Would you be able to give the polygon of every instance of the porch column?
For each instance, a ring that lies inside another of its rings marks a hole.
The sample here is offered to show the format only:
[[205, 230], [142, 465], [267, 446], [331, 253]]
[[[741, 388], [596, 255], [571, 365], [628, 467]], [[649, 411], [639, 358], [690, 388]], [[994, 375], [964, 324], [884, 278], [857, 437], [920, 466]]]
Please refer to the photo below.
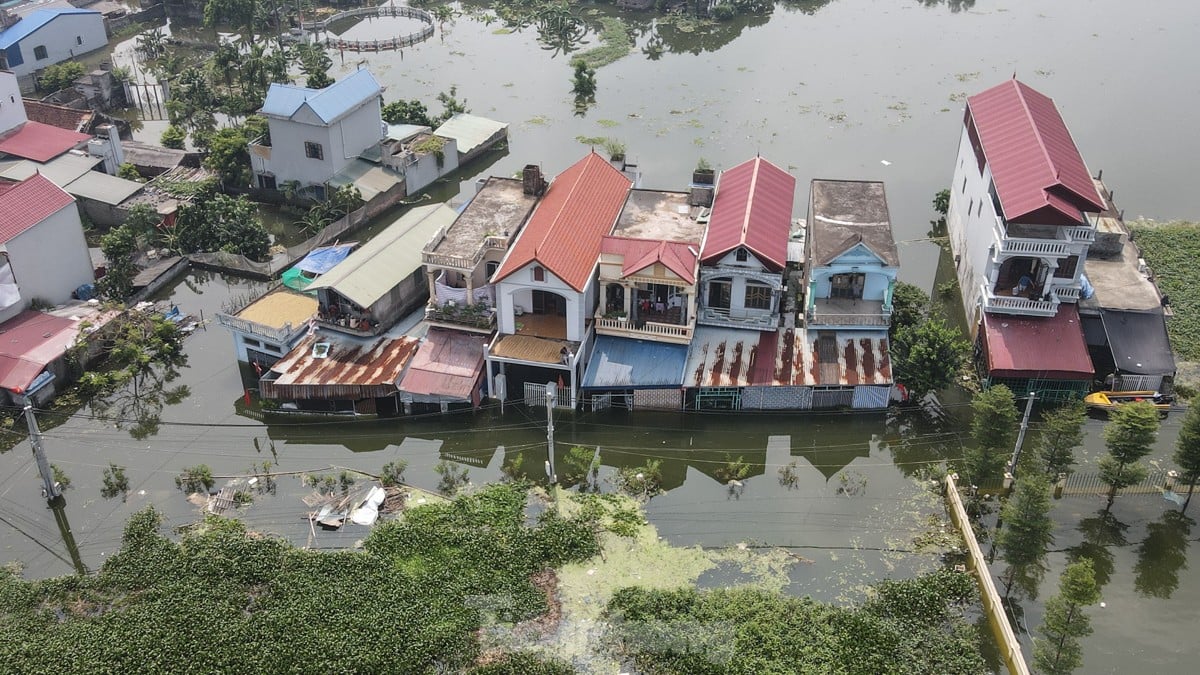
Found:
[[427, 267], [426, 271], [428, 287], [430, 298], [429, 304], [432, 306], [438, 306], [436, 288], [436, 274], [435, 270], [429, 269]]
[[627, 283], [622, 284], [623, 290], [623, 310], [627, 318], [632, 319], [632, 301], [631, 297], [635, 291], [634, 292], [635, 286], [632, 286]]
[[474, 289], [473, 274], [471, 275], [465, 275], [467, 295], [466, 302], [469, 307], [475, 303], [473, 293]]

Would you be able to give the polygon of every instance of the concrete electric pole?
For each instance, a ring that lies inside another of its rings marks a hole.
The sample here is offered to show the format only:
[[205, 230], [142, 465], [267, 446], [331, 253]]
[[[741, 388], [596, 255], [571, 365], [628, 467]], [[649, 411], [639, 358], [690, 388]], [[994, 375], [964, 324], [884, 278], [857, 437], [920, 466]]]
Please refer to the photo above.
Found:
[[30, 441], [39, 473], [44, 483], [43, 492], [46, 499], [51, 502], [62, 494], [54, 479], [53, 474], [44, 452], [40, 430], [31, 404], [26, 402], [24, 412], [29, 430]]

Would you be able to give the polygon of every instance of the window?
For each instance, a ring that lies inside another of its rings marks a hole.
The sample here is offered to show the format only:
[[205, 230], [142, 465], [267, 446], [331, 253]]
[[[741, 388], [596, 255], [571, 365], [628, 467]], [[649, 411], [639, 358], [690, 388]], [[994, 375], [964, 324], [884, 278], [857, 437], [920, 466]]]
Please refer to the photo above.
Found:
[[262, 346], [265, 350], [276, 353], [277, 354], [282, 353], [281, 347], [277, 345], [270, 343], [266, 343], [264, 342]]
[[972, 198], [969, 202], [969, 204], [967, 212], [968, 216], [975, 210], [975, 204]]
[[1054, 278], [1059, 278], [1074, 279], [1078, 263], [1080, 257], [1073, 255], [1061, 260], [1060, 260], [1057, 268], [1054, 273]]
[[545, 271], [543, 267], [539, 266], [535, 266], [532, 271], [532, 277], [534, 281], [541, 282], [545, 282]]
[[765, 285], [754, 283], [747, 283], [746, 287], [744, 307], [747, 309], [771, 310], [772, 291], [770, 287]]
[[243, 337], [243, 343], [248, 346], [255, 347], [262, 347], [260, 340], [254, 339], [247, 337]]
[[742, 248], [738, 248], [735, 254], [735, 257], [738, 262], [746, 262], [748, 259], [748, 253], [746, 249]]
[[981, 199], [981, 201], [979, 204], [978, 209], [977, 216], [981, 216], [982, 214], [982, 208], [984, 204], [984, 200]]
[[305, 157], [319, 160], [323, 160], [323, 149], [321, 144], [312, 142], [304, 142]]
[[708, 296], [708, 306], [713, 308], [726, 309], [730, 309], [731, 283], [729, 280], [719, 280], [710, 282]]
[[82, 45], [83, 41], [81, 36], [77, 36], [76, 39], [76, 44], [78, 45]]
[[831, 284], [830, 297], [837, 299], [862, 299], [865, 282], [865, 274], [859, 273], [847, 273], [843, 274], [835, 274], [830, 277]]
[[499, 261], [489, 261], [485, 263], [485, 275], [489, 281], [494, 276], [500, 265]]
[[965, 190], [967, 183], [967, 179], [964, 175], [963, 183], [961, 191], [965, 194]]
[[47, 50], [45, 46], [39, 46], [34, 47], [34, 55], [36, 60], [43, 60], [48, 58]]

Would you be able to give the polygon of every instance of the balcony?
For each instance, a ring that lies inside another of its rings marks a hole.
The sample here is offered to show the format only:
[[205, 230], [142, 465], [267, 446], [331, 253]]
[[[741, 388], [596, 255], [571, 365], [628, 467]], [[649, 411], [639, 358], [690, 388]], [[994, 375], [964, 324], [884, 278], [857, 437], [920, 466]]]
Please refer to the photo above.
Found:
[[734, 316], [728, 308], [705, 307], [699, 312], [698, 323], [720, 327], [753, 329], [760, 330], [773, 330], [779, 326], [779, 314], [754, 314], [739, 316]]
[[998, 253], [1010, 255], [1029, 255], [1049, 257], [1062, 257], [1069, 254], [1068, 245], [1084, 243], [1089, 244], [1095, 240], [1095, 229], [1084, 225], [1068, 227], [1030, 225], [1006, 223], [1003, 219], [996, 216], [994, 231]]
[[1032, 294], [1034, 298], [1021, 295], [1015, 296], [991, 289], [985, 284], [981, 287], [985, 311], [991, 313], [998, 313], [1018, 315], [1050, 317], [1056, 314], [1059, 303], [1057, 296], [1052, 293], [1049, 300], [1042, 300], [1035, 290]]
[[431, 324], [450, 328], [463, 329], [474, 332], [491, 333], [496, 327], [496, 314], [495, 309], [480, 303], [472, 305], [451, 304], [427, 306], [425, 312], [425, 320]]
[[820, 298], [814, 300], [813, 307], [809, 308], [807, 315], [807, 327], [876, 328], [884, 328], [890, 325], [890, 311], [885, 309], [882, 301], [836, 298]]
[[651, 321], [632, 321], [626, 318], [607, 318], [597, 313], [595, 320], [596, 334], [637, 339], [649, 339], [661, 342], [684, 344], [690, 344], [694, 328], [690, 325], [681, 325], [670, 323]]

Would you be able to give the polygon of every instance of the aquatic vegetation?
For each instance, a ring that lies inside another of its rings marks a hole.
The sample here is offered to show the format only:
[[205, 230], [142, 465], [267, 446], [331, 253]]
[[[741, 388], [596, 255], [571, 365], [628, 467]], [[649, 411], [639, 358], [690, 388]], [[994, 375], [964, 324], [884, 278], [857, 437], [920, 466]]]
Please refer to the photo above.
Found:
[[1173, 350], [1182, 358], [1188, 360], [1200, 360], [1200, 288], [1193, 282], [1195, 262], [1200, 256], [1200, 224], [1180, 221], [1162, 223], [1150, 220], [1140, 219], [1130, 223], [1130, 228], [1141, 253], [1154, 273], [1156, 282], [1164, 296], [1168, 297], [1175, 315], [1166, 324]]

